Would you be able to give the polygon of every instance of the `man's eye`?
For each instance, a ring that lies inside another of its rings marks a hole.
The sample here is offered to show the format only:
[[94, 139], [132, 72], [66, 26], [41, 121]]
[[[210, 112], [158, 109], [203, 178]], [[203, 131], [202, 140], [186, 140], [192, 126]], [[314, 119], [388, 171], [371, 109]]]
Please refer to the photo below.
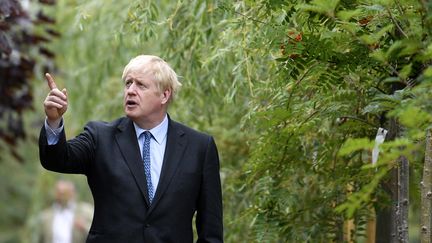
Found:
[[135, 84], [141, 89], [145, 89], [146, 87], [146, 85], [144, 83], [138, 82]]
[[130, 81], [126, 81], [125, 84], [126, 88], [127, 87], [131, 86], [132, 82]]

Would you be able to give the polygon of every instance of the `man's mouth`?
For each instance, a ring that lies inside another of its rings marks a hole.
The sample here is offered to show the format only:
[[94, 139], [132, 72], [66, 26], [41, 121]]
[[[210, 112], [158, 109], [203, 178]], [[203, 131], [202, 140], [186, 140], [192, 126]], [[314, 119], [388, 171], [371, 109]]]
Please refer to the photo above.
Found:
[[133, 107], [137, 106], [138, 104], [138, 103], [132, 100], [127, 100], [126, 103], [126, 107], [130, 108]]

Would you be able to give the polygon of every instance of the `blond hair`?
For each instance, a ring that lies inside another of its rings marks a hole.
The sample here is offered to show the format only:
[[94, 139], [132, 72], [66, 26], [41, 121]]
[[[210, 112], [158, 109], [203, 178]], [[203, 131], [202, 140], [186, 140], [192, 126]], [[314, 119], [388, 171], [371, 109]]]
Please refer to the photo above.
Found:
[[182, 84], [178, 81], [178, 77], [174, 70], [164, 60], [157, 56], [149, 55], [140, 55], [130, 60], [130, 61], [125, 67], [122, 75], [122, 79], [125, 80], [126, 76], [132, 71], [136, 71], [138, 70], [144, 73], [148, 73], [152, 75], [160, 92], [163, 92], [168, 89], [171, 90], [171, 95], [170, 100], [173, 100], [176, 94], [180, 88]]

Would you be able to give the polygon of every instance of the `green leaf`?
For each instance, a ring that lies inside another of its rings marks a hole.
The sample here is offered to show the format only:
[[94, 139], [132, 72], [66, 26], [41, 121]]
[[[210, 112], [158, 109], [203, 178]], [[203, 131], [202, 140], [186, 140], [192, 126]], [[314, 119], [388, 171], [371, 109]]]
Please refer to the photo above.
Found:
[[362, 9], [356, 9], [354, 10], [343, 10], [336, 13], [337, 17], [344, 21], [348, 21], [352, 18], [354, 18], [361, 15], [363, 13]]
[[420, 126], [419, 125], [432, 122], [432, 114], [424, 111], [418, 107], [411, 106], [399, 112], [398, 116], [402, 124], [408, 127], [416, 128]]
[[387, 61], [387, 57], [386, 53], [382, 50], [381, 49], [377, 49], [377, 50], [371, 53], [370, 56], [371, 57], [383, 63], [386, 63]]
[[413, 55], [414, 54], [418, 52], [419, 52], [422, 47], [422, 45], [420, 41], [409, 39], [405, 39], [403, 40], [399, 40], [393, 43], [387, 51], [387, 57], [392, 58], [396, 58]]
[[432, 77], [432, 67], [428, 67], [423, 73], [423, 75], [426, 77], [430, 77], [428, 78]]
[[412, 68], [412, 63], [410, 63], [408, 64], [403, 66], [403, 67], [399, 72], [399, 76], [404, 79], [407, 79], [411, 72]]
[[403, 47], [399, 54], [398, 53], [398, 57], [400, 57], [412, 55], [418, 52], [422, 47], [422, 43], [419, 41], [411, 39], [407, 39], [402, 41]]
[[374, 32], [369, 34], [365, 34], [361, 36], [360, 37], [361, 40], [367, 44], [370, 45], [374, 44], [379, 42], [382, 37], [390, 31], [391, 31], [394, 26], [392, 25], [394, 24], [389, 24], [379, 30], [378, 32]]
[[300, 9], [307, 11], [315, 12], [326, 15], [330, 16], [334, 16], [334, 12], [336, 8], [339, 3], [339, 0], [313, 0], [309, 3], [311, 4], [306, 4], [300, 5]]
[[347, 155], [353, 152], [360, 150], [373, 148], [373, 142], [366, 138], [360, 138], [354, 139], [350, 138], [345, 142], [339, 151], [339, 154], [340, 156]]

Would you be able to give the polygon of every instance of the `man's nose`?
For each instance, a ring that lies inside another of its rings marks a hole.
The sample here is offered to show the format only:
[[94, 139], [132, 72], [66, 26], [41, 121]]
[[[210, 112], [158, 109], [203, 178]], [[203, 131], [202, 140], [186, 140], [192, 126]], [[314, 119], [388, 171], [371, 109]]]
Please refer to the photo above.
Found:
[[128, 87], [126, 87], [128, 95], [129, 94], [135, 94], [137, 89], [137, 87], [135, 83], [136, 82], [132, 82], [132, 84]]

